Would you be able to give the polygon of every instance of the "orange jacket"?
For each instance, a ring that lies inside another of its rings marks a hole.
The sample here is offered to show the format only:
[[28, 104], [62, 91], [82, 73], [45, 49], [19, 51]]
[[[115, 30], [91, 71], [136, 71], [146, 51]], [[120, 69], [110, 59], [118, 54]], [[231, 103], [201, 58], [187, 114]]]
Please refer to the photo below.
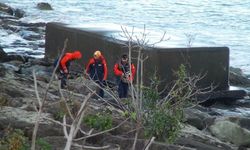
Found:
[[[90, 76], [92, 78], [95, 76], [99, 76], [97, 77], [101, 80], [107, 80], [107, 76], [108, 72], [107, 65], [105, 58], [103, 56], [99, 56], [101, 57], [97, 60], [96, 60], [93, 58], [90, 59], [86, 67], [86, 71]], [[95, 65], [98, 65], [98, 63], [102, 65], [103, 65], [103, 70], [99, 68]], [[95, 78], [94, 80], [96, 80]]]
[[60, 61], [60, 65], [61, 69], [65, 72], [69, 70], [68, 69], [67, 66], [68, 68], [68, 63], [71, 63], [69, 62], [76, 59], [80, 59], [81, 57], [81, 53], [78, 51], [76, 51], [72, 53], [67, 53], [62, 57]]
[[[127, 72], [131, 71], [129, 69], [129, 65], [127, 64], [123, 65], [120, 63], [116, 63], [114, 66], [113, 70], [115, 75], [120, 77]], [[131, 63], [130, 68], [131, 66], [132, 80], [133, 80], [135, 76], [136, 70], [136, 69], [133, 63], [132, 65]]]

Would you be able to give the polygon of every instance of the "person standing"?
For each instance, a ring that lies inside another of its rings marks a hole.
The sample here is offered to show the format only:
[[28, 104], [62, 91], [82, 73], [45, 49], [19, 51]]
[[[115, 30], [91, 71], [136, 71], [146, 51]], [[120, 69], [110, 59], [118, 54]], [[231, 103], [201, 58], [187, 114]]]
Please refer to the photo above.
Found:
[[90, 59], [86, 67], [86, 72], [88, 76], [98, 84], [99, 84], [100, 88], [99, 89], [98, 95], [103, 98], [104, 96], [104, 92], [103, 87], [104, 89], [104, 84], [103, 84], [106, 79], [107, 81], [107, 76], [108, 72], [107, 65], [106, 61], [104, 57], [99, 50], [98, 50], [94, 52], [93, 58]]
[[[129, 64], [128, 60], [128, 56], [127, 54], [123, 54], [121, 57], [121, 60], [117, 63], [115, 64], [113, 70], [115, 75], [118, 79], [118, 90], [119, 98], [127, 98], [128, 94], [129, 83], [134, 80], [136, 69], [133, 63]], [[131, 67], [131, 71], [130, 73], [130, 69]]]
[[61, 80], [61, 87], [62, 89], [66, 87], [67, 83], [68, 76], [69, 72], [70, 64], [73, 60], [80, 59], [82, 56], [81, 52], [77, 50], [73, 52], [71, 52], [65, 53], [59, 61], [59, 80]]

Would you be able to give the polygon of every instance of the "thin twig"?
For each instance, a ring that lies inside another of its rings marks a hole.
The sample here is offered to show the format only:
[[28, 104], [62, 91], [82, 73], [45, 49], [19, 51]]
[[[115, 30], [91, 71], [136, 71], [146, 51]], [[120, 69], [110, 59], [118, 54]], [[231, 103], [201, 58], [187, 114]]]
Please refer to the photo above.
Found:
[[[35, 150], [35, 146], [37, 133], [39, 126], [40, 119], [42, 112], [43, 107], [46, 99], [47, 98], [47, 94], [50, 87], [54, 78], [56, 71], [59, 65], [59, 61], [58, 61], [56, 66], [54, 70], [53, 71], [52, 75], [50, 79], [50, 81], [47, 86], [46, 89], [44, 96], [41, 102], [41, 105], [39, 106], [39, 110], [37, 115], [35, 124], [32, 136], [32, 141], [31, 150]], [[62, 57], [65, 50], [66, 50], [68, 40], [67, 38], [64, 42], [64, 46], [62, 52], [62, 54], [61, 54], [59, 59], [61, 59], [61, 57]]]

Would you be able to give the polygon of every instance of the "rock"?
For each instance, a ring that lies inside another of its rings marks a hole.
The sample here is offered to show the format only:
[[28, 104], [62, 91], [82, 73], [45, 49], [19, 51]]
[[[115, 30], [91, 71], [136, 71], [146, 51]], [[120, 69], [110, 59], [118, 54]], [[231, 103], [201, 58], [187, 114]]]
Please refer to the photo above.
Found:
[[37, 8], [41, 10], [53, 10], [53, 9], [49, 3], [42, 2], [37, 4]]
[[214, 124], [209, 127], [209, 129], [214, 136], [224, 141], [228, 141], [239, 146], [244, 145], [250, 145], [250, 130], [249, 130], [246, 128], [241, 127], [239, 124], [230, 121], [230, 118], [222, 118], [224, 119], [220, 119], [216, 120]]
[[20, 36], [27, 40], [32, 41], [41, 39], [41, 35], [32, 31], [29, 31], [23, 30], [19, 32]]
[[193, 108], [189, 108], [184, 110], [184, 114], [186, 122], [187, 123], [195, 127], [200, 130], [204, 129], [214, 121], [215, 117], [210, 116], [207, 112], [203, 112], [197, 109]]
[[23, 10], [19, 9], [15, 9], [3, 3], [0, 3], [0, 11], [3, 12], [4, 12], [10, 15], [14, 16], [18, 18], [22, 18], [24, 16], [25, 12]]
[[208, 93], [200, 95], [199, 94], [199, 99], [202, 99], [203, 101], [199, 103], [199, 104], [203, 106], [208, 107], [215, 104], [216, 102], [220, 103], [229, 104], [229, 105], [233, 103], [237, 100], [239, 99], [243, 99], [246, 95], [247, 97], [247, 91], [240, 89], [236, 90], [229, 90], [219, 91], [215, 91]]
[[21, 74], [28, 76], [33, 77], [33, 70], [35, 71], [37, 79], [38, 80], [42, 81], [47, 82], [49, 81], [52, 74], [53, 68], [54, 67], [48, 67], [37, 65], [26, 66], [24, 65], [28, 65], [27, 64], [23, 65], [20, 69], [22, 70], [20, 70]]
[[[119, 136], [106, 135], [101, 141], [103, 144], [104, 145], [109, 145], [110, 143], [114, 144], [119, 145], [120, 148], [118, 149], [124, 150], [131, 149], [134, 141], [134, 138], [127, 138]], [[183, 146], [176, 145], [163, 143], [157, 142], [153, 142], [149, 149], [150, 150], [180, 150], [178, 149], [186, 150], [195, 150], [195, 148], [194, 148]], [[144, 149], [146, 146], [148, 142], [148, 140], [142, 139], [138, 139], [136, 144], [136, 148], [134, 149]]]
[[[36, 121], [37, 113], [38, 112], [26, 111], [18, 108], [8, 107], [5, 106], [0, 109], [0, 128], [5, 128], [11, 126], [9, 127], [20, 129], [24, 131], [31, 137], [33, 130], [34, 125]], [[42, 113], [38, 132], [38, 136], [42, 137], [49, 136], [61, 136], [63, 135], [62, 131], [62, 127], [49, 121], [43, 118], [51, 118], [50, 114], [46, 113]]]
[[0, 3], [0, 11], [3, 12], [7, 13], [8, 14], [13, 15], [14, 13], [13, 9], [9, 6], [3, 3]]
[[0, 47], [0, 62], [2, 62], [6, 59], [7, 55], [7, 53], [2, 49], [4, 48]]
[[5, 63], [1, 63], [3, 64], [0, 64], [0, 77], [5, 77], [10, 78], [14, 76], [14, 72], [18, 70], [18, 67], [15, 66], [10, 64]]
[[20, 18], [24, 17], [25, 13], [23, 10], [19, 9], [15, 9], [14, 12], [14, 16]]
[[189, 125], [185, 125], [183, 129], [182, 128], [181, 133], [180, 135], [174, 143], [178, 145], [182, 145], [187, 147], [191, 147], [197, 149], [199, 149], [204, 150], [202, 149], [211, 150], [232, 150], [234, 149], [232, 145], [225, 143], [214, 137], [210, 135], [204, 131], [201, 131]]
[[230, 67], [229, 78], [230, 85], [239, 86], [250, 86], [250, 81], [243, 73], [241, 69], [237, 68]]

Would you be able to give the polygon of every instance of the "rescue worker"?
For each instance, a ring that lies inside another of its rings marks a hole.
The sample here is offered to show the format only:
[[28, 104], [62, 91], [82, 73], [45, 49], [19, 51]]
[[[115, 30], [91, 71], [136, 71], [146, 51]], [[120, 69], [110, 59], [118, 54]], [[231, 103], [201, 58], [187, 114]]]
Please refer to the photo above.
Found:
[[[129, 64], [128, 60], [128, 56], [127, 54], [123, 54], [121, 57], [121, 60], [119, 62], [115, 64], [113, 70], [116, 77], [117, 75], [118, 81], [118, 90], [119, 98], [127, 98], [128, 94], [129, 83], [134, 80], [136, 70], [134, 64]], [[131, 69], [131, 74], [130, 71], [130, 67]]]
[[104, 96], [104, 92], [103, 87], [104, 89], [104, 84], [103, 84], [107, 78], [108, 68], [107, 70], [107, 65], [106, 61], [104, 57], [99, 50], [98, 50], [94, 52], [93, 58], [90, 59], [86, 67], [86, 72], [88, 76], [98, 84], [99, 84], [100, 88], [99, 89], [98, 95], [103, 98]]
[[78, 59], [79, 59], [83, 56], [82, 55], [80, 51], [77, 50], [73, 52], [69, 52], [64, 54], [59, 62], [59, 78], [61, 81], [61, 88], [66, 88], [64, 87], [68, 84], [67, 83], [66, 84], [69, 72], [69, 69], [71, 61]]

